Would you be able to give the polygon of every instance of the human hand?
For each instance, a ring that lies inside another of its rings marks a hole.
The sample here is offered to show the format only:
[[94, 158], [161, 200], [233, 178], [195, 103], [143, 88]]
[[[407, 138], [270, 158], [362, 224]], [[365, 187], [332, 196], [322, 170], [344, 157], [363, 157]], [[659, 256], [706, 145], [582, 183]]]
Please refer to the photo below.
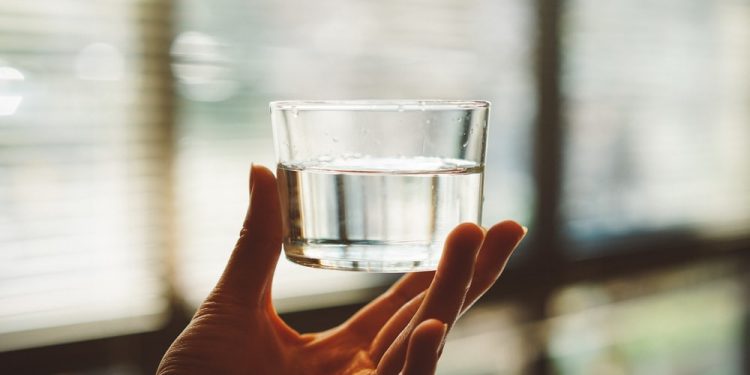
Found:
[[217, 285], [199, 308], [190, 323], [168, 349], [159, 366], [157, 374], [398, 374], [433, 374], [446, 334], [457, 318], [491, 287], [500, 275], [510, 255], [525, 234], [525, 228], [512, 221], [501, 222], [486, 230], [474, 224], [461, 224], [449, 234], [437, 272], [410, 273], [404, 276], [388, 290], [338, 327], [319, 333], [299, 334], [280, 319], [271, 302], [271, 283], [280, 252], [282, 237], [281, 213], [275, 176], [265, 167], [255, 166], [251, 170], [250, 205], [237, 244]]

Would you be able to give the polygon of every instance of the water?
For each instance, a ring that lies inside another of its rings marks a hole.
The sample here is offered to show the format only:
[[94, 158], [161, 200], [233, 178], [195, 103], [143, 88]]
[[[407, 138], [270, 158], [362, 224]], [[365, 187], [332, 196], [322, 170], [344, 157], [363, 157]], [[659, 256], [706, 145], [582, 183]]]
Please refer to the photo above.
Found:
[[356, 156], [341, 158], [322, 158], [292, 165], [279, 164], [278, 171], [286, 231], [284, 241], [286, 255], [292, 261], [314, 267], [377, 272], [402, 272], [436, 269], [446, 235], [459, 223], [470, 221], [478, 223], [481, 213], [483, 168], [475, 163], [452, 159], [428, 158], [372, 158]]

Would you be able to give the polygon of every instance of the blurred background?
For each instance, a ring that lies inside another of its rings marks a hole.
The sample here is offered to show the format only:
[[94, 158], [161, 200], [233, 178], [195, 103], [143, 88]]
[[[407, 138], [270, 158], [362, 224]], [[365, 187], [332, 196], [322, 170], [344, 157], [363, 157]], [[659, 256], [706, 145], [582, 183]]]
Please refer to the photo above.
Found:
[[[350, 99], [383, 98], [485, 99], [493, 102], [487, 160], [484, 224], [511, 217], [530, 227], [530, 234], [500, 282], [454, 329], [439, 367], [439, 374], [750, 374], [750, 2], [743, 0], [380, 0], [277, 0], [3, 0], [0, 4], [0, 374], [149, 374], [215, 282], [232, 248], [246, 208], [249, 163], [274, 164], [267, 102], [280, 99]], [[392, 276], [314, 270], [280, 262], [273, 291], [284, 318], [301, 331], [321, 330], [340, 322], [392, 282]]]

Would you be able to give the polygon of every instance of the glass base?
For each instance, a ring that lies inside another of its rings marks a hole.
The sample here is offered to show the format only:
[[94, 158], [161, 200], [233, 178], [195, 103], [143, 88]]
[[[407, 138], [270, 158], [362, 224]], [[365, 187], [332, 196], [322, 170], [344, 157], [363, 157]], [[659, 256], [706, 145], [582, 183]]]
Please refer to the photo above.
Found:
[[436, 269], [441, 254], [442, 244], [420, 245], [393, 243], [369, 242], [363, 243], [317, 243], [289, 244], [284, 245], [286, 257], [291, 261], [301, 265], [315, 268], [380, 273], [395, 273], [432, 271]]

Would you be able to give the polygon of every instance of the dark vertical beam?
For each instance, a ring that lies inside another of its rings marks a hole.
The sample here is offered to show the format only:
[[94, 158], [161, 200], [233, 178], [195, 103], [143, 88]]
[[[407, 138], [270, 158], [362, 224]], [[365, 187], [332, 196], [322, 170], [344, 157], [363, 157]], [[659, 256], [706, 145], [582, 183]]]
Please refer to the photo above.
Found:
[[139, 26], [139, 46], [143, 57], [140, 74], [144, 79], [139, 89], [148, 92], [143, 98], [148, 98], [148, 102], [141, 100], [137, 107], [146, 110], [147, 131], [151, 133], [147, 141], [154, 142], [157, 152], [154, 157], [160, 174], [149, 203], [159, 215], [154, 221], [158, 230], [153, 239], [160, 251], [161, 276], [164, 281], [166, 297], [169, 303], [165, 326], [157, 332], [137, 336], [139, 352], [133, 354], [143, 373], [154, 373], [163, 353], [188, 322], [184, 304], [176, 290], [179, 235], [177, 226], [175, 169], [176, 145], [176, 126], [177, 112], [171, 63], [170, 48], [175, 32], [174, 20], [176, 4], [176, 0], [160, 0], [158, 1], [143, 1], [133, 5], [145, 24]]
[[[744, 311], [742, 327], [742, 338], [740, 346], [740, 351], [742, 354], [742, 366], [743, 370], [742, 373], [746, 374], [750, 374], [750, 273], [744, 273], [746, 274], [739, 277], [743, 283], [744, 289], [744, 301], [743, 305]], [[746, 256], [741, 260], [744, 265], [741, 269], [746, 270], [750, 270], [750, 257]]]
[[160, 214], [154, 224], [159, 228], [159, 232], [155, 234], [154, 241], [160, 245], [162, 272], [170, 297], [177, 295], [175, 288], [176, 283], [175, 266], [176, 251], [179, 244], [175, 218], [177, 214], [176, 209], [175, 177], [174, 172], [176, 128], [176, 113], [174, 83], [171, 68], [170, 50], [173, 34], [174, 0], [169, 0], [139, 2], [135, 7], [140, 16], [149, 25], [139, 25], [139, 43], [142, 59], [140, 75], [144, 78], [139, 88], [144, 94], [138, 104], [144, 113], [145, 129], [149, 134], [145, 142], [153, 142], [156, 152], [153, 157], [154, 163], [158, 166], [159, 178], [155, 182], [153, 198], [149, 203]]
[[[565, 259], [560, 245], [559, 212], [562, 177], [562, 116], [560, 78], [561, 65], [560, 34], [560, 23], [563, 0], [537, 0], [535, 4], [538, 29], [536, 34], [535, 73], [538, 110], [533, 132], [534, 136], [534, 159], [533, 170], [536, 189], [536, 205], [534, 209], [534, 232], [531, 237], [533, 253], [531, 261], [534, 265], [535, 279], [539, 281], [540, 288], [535, 288], [530, 300], [529, 313], [532, 320], [542, 322], [547, 318], [547, 304], [557, 286], [561, 284]], [[546, 349], [546, 340], [543, 336], [539, 343], [540, 347], [530, 369], [533, 374], [549, 374], [553, 373]]]
[[535, 229], [539, 236], [535, 236], [538, 245], [542, 245], [545, 258], [552, 252], [558, 252], [559, 236], [559, 211], [562, 176], [562, 115], [560, 79], [561, 52], [560, 47], [560, 14], [562, 0], [537, 0], [537, 14], [539, 27], [537, 36], [536, 71], [537, 80], [536, 85], [538, 109], [534, 132], [534, 177], [537, 189], [537, 202], [534, 213], [535, 217]]

